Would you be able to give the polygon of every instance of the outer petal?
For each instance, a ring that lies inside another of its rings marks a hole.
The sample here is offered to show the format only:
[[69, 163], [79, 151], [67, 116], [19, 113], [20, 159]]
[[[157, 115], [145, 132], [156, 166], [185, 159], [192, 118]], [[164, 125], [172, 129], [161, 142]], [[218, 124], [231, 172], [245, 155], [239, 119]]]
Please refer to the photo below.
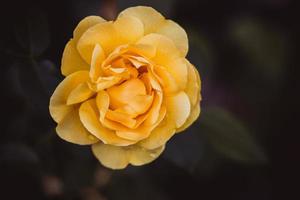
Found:
[[142, 6], [138, 6], [136, 7], [131, 7], [126, 9], [120, 13], [118, 17], [128, 16], [132, 16], [137, 18], [141, 20], [144, 26], [145, 35], [146, 34], [151, 33], [155, 31], [160, 24], [164, 24], [163, 23], [165, 20], [163, 16], [158, 12], [154, 9], [150, 7]]
[[52, 117], [55, 121], [59, 123], [71, 110], [73, 106], [67, 106], [67, 101], [68, 97], [72, 90], [78, 86], [80, 84], [88, 80], [89, 75], [88, 71], [78, 71], [66, 77], [57, 87], [52, 95], [50, 99], [49, 110]]
[[200, 114], [200, 104], [199, 104], [195, 106], [192, 110], [190, 115], [186, 121], [180, 128], [176, 130], [176, 133], [182, 132], [183, 131], [191, 125], [196, 121]]
[[155, 32], [166, 36], [172, 40], [181, 53], [182, 56], [185, 57], [188, 51], [188, 38], [186, 33], [184, 29], [179, 25], [175, 22], [171, 20], [166, 20], [163, 24], [163, 25], [158, 27], [158, 28]]
[[79, 118], [78, 112], [78, 108], [73, 108], [64, 118], [58, 125], [56, 128], [56, 131], [59, 136], [60, 137], [65, 140], [72, 143], [83, 145], [93, 144], [99, 141], [98, 140], [97, 138], [96, 138], [87, 131], [83, 126]]
[[102, 143], [99, 143], [92, 145], [92, 149], [93, 153], [100, 162], [105, 166], [109, 168], [116, 169], [122, 169], [126, 167], [129, 163], [133, 165], [141, 165], [149, 163], [158, 157], [162, 152], [164, 148], [164, 146], [158, 148], [150, 151], [134, 145], [129, 147], [119, 147], [111, 145], [107, 145]]
[[109, 52], [114, 49], [114, 48], [119, 42], [117, 32], [114, 27], [112, 22], [103, 22], [92, 27], [85, 31], [78, 41], [77, 46], [77, 48], [79, 52], [82, 57], [87, 63], [91, 63], [91, 60], [94, 48], [96, 44], [99, 44], [108, 56]]
[[188, 95], [191, 102], [191, 113], [190, 115], [184, 124], [176, 131], [177, 133], [182, 131], [186, 129], [188, 127], [199, 117], [201, 110], [200, 106], [201, 96], [200, 92], [201, 88], [201, 83], [199, 74], [195, 67], [192, 64], [188, 63], [188, 81], [187, 86], [185, 89], [186, 94]]
[[140, 147], [136, 146], [135, 147], [130, 149], [129, 154], [129, 163], [133, 165], [138, 166], [146, 164], [151, 162], [157, 158], [163, 151], [165, 146], [164, 145], [162, 146], [152, 150], [147, 150]]
[[185, 92], [180, 92], [174, 96], [166, 97], [166, 100], [167, 112], [170, 117], [174, 122], [176, 124], [176, 128], [178, 128], [182, 126], [184, 124], [188, 117], [190, 113], [190, 110], [191, 108], [189, 99]]
[[88, 16], [81, 20], [75, 29], [73, 33], [73, 35], [75, 43], [77, 43], [77, 42], [84, 32], [89, 28], [97, 24], [105, 22], [106, 20], [98, 16]]
[[92, 134], [96, 137], [100, 139], [103, 143], [115, 145], [120, 146], [126, 146], [135, 143], [134, 141], [128, 140], [123, 139], [118, 137], [114, 132], [102, 126], [99, 120], [99, 116], [97, 116], [97, 110], [95, 100], [90, 100], [88, 101], [83, 103], [80, 108], [79, 111], [80, 119], [86, 129]]
[[64, 76], [68, 76], [68, 75], [77, 71], [84, 70], [89, 70], [89, 66], [81, 57], [76, 48], [76, 44], [72, 38], [66, 45], [63, 54], [61, 64], [61, 71]]
[[200, 91], [201, 89], [201, 82], [199, 74], [195, 67], [187, 61], [188, 73], [188, 78], [185, 90], [184, 90], [189, 97], [192, 106], [196, 105], [201, 99]]

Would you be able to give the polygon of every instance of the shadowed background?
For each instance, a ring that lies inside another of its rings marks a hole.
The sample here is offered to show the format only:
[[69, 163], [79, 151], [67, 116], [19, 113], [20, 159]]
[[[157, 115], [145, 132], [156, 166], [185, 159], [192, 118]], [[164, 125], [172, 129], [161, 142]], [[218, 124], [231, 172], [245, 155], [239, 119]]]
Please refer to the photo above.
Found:
[[[136, 199], [232, 199], [251, 200], [292, 199], [299, 184], [292, 184], [296, 177], [299, 166], [299, 143], [297, 139], [297, 114], [299, 101], [297, 76], [299, 61], [295, 41], [299, 34], [298, 9], [293, 1], [287, 0], [218, 1], [214, 0], [150, 0], [99, 0], [23, 1], [11, 0], [1, 5], [0, 57], [1, 100], [0, 161], [0, 199], [81, 199], [85, 200]], [[202, 80], [202, 109], [200, 118], [186, 131], [175, 136], [168, 143], [165, 151], [154, 163], [141, 167], [129, 167], [125, 170], [113, 171], [102, 167], [93, 156], [89, 147], [70, 144], [60, 139], [55, 133], [55, 124], [49, 114], [48, 107], [49, 99], [56, 86], [63, 78], [60, 73], [60, 61], [64, 47], [78, 22], [87, 15], [100, 15], [112, 20], [122, 9], [138, 5], [150, 5], [167, 17], [179, 23], [188, 33], [190, 50], [187, 57], [199, 70]]]

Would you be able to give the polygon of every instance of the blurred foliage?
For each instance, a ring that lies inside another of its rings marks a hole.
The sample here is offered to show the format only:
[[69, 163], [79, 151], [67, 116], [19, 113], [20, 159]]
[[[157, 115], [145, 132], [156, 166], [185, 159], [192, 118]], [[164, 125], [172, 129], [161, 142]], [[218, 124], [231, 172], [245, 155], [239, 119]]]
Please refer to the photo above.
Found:
[[220, 108], [211, 108], [207, 109], [202, 113], [200, 125], [201, 126], [200, 133], [204, 134], [210, 143], [217, 152], [233, 160], [245, 163], [265, 163], [267, 159], [263, 151], [243, 123], [227, 111], [223, 110]]
[[241, 56], [243, 56], [248, 60], [247, 73], [251, 73], [262, 76], [261, 78], [272, 84], [269, 85], [276, 84], [281, 79], [283, 74], [284, 66], [287, 60], [286, 56], [287, 49], [286, 38], [279, 31], [274, 28], [270, 27], [257, 19], [249, 18], [242, 18], [231, 24], [233, 25], [230, 28], [230, 36], [242, 52]]

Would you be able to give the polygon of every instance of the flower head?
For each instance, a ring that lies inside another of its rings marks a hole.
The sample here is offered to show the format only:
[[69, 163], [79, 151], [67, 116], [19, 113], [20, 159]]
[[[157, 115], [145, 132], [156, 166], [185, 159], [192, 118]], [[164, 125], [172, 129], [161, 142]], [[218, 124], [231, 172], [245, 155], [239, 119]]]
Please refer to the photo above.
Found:
[[166, 20], [160, 13], [149, 7], [138, 6], [127, 9], [120, 13], [116, 21], [107, 21], [97, 16], [90, 16], [83, 19], [74, 30], [73, 37], [65, 47], [62, 59], [61, 71], [65, 78], [58, 86], [51, 97], [49, 107], [51, 116], [58, 124], [56, 130], [58, 135], [66, 141], [82, 145], [91, 145], [93, 153], [102, 164], [110, 168], [117, 169], [125, 168], [128, 164], [141, 165], [151, 162], [160, 155], [164, 148], [166, 143], [174, 134], [183, 130], [192, 124], [200, 114], [200, 77], [194, 66], [185, 59], [188, 49], [188, 41], [186, 33], [178, 24], [170, 20]]

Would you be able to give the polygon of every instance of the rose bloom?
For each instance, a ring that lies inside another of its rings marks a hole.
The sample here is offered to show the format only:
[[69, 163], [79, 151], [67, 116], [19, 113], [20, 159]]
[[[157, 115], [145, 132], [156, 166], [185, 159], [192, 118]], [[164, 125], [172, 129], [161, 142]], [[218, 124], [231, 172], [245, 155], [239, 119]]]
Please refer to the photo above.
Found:
[[115, 21], [109, 21], [97, 16], [90, 16], [85, 18], [78, 24], [73, 33], [73, 38], [67, 43], [62, 56], [61, 71], [65, 78], [57, 87], [50, 100], [49, 110], [52, 117], [57, 123], [56, 132], [63, 139], [69, 142], [81, 145], [91, 145], [92, 151], [96, 157], [104, 166], [114, 169], [124, 169], [128, 164], [141, 165], [151, 162], [161, 154], [165, 147], [167, 141], [175, 134], [187, 128], [196, 120], [200, 112], [200, 79], [197, 70], [185, 57], [188, 51], [188, 40], [186, 32], [177, 23], [166, 19], [159, 13], [151, 7], [138, 6], [129, 8], [120, 13]]

